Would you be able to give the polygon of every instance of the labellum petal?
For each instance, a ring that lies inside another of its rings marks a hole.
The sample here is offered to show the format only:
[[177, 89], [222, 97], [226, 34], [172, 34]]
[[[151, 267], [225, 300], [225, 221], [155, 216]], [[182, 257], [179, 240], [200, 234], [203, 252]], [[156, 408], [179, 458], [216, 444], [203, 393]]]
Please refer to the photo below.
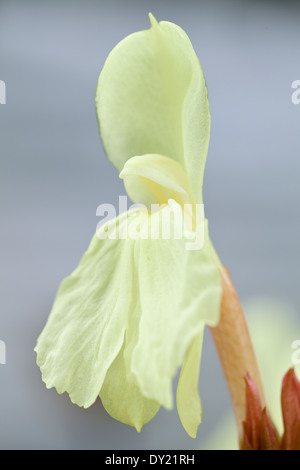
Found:
[[[109, 222], [95, 236], [76, 270], [64, 280], [59, 290], [47, 323], [37, 342], [37, 360], [47, 387], [55, 387], [59, 393], [67, 392], [73, 402], [81, 406], [88, 407], [94, 402], [99, 394], [105, 407], [115, 418], [141, 429], [142, 425], [154, 416], [161, 404], [168, 409], [173, 407], [172, 385], [173, 379], [186, 358], [188, 362], [184, 367], [180, 386], [195, 395], [190, 375], [186, 371], [200, 363], [201, 349], [198, 342], [197, 357], [186, 355], [195, 338], [202, 334], [204, 324], [217, 322], [221, 292], [219, 272], [212, 258], [207, 226], [205, 222], [204, 247], [192, 252], [186, 249], [187, 240], [184, 233], [179, 237], [174, 236], [174, 214], [182, 213], [182, 207], [171, 199], [168, 204], [150, 216], [147, 210], [132, 210]], [[171, 235], [165, 240], [162, 233], [164, 221], [171, 222]], [[119, 239], [112, 228], [127, 231], [127, 237]], [[159, 235], [157, 239], [150, 238], [153, 231]], [[131, 238], [133, 226], [135, 230], [135, 236]], [[185, 425], [190, 430], [194, 423]], [[121, 377], [125, 387], [120, 386]]]

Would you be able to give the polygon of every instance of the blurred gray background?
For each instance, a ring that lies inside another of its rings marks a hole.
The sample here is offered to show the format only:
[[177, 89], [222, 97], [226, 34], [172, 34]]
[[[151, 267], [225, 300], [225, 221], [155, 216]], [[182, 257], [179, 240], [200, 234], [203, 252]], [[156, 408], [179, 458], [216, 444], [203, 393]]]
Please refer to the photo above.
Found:
[[99, 138], [94, 105], [95, 88], [100, 71], [109, 52], [125, 35], [149, 27], [148, 12], [152, 12], [158, 20], [168, 20], [179, 24], [188, 34], [203, 66], [208, 86], [212, 118], [211, 140], [204, 183], [204, 199], [213, 242], [224, 264], [228, 266], [242, 300], [260, 296], [270, 296], [287, 302], [298, 311], [299, 301], [299, 239], [300, 105], [292, 105], [292, 81], [300, 79], [299, 58], [300, 53], [299, 2], [251, 1], [143, 0], [30, 1], [0, 0], [0, 77], [7, 85], [7, 104], [0, 105], [1, 205], [1, 274], [0, 339], [6, 342], [7, 365], [0, 365], [0, 449], [196, 449], [217, 423], [222, 412], [230, 403], [222, 372], [208, 330], [206, 332], [199, 385], [204, 409], [203, 421], [196, 440], [190, 439], [182, 428], [177, 413], [163, 410], [138, 434], [135, 430], [112, 419], [104, 410], [99, 400], [86, 411], [72, 404], [67, 396], [45, 388], [36, 365], [33, 349], [46, 320], [60, 281], [73, 270], [87, 247], [98, 223], [96, 207], [103, 202], [116, 204], [125, 191], [116, 171], [106, 159]]

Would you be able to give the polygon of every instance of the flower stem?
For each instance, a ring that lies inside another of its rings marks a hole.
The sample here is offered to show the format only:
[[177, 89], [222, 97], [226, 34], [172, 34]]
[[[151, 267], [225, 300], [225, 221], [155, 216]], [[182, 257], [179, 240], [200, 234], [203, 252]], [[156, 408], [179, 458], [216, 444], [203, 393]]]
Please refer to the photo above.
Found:
[[210, 328], [211, 332], [221, 363], [227, 383], [236, 419], [240, 441], [243, 434], [243, 424], [246, 414], [246, 400], [245, 377], [248, 373], [257, 386], [262, 406], [265, 405], [264, 393], [259, 371], [247, 324], [243, 310], [235, 288], [229, 273], [225, 267], [221, 267], [223, 291], [221, 305], [220, 321], [216, 327]]

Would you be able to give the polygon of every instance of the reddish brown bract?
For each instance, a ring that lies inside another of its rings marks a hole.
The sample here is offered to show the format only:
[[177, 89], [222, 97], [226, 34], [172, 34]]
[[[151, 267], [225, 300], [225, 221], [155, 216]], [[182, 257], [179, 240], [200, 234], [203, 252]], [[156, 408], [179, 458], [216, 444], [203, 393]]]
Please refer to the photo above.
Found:
[[289, 369], [285, 375], [282, 382], [281, 399], [282, 412], [284, 427], [284, 435], [280, 438], [277, 431], [268, 414], [266, 407], [262, 408], [257, 388], [254, 382], [248, 374], [245, 378], [246, 386], [246, 418], [243, 424], [243, 438], [240, 446], [241, 450], [300, 450], [300, 383], [295, 374], [294, 369]]

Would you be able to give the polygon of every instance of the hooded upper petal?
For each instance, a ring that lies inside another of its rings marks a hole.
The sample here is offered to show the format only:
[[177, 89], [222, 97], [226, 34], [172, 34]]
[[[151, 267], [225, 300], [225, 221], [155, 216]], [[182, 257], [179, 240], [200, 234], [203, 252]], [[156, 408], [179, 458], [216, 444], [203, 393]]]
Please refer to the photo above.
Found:
[[107, 156], [120, 172], [128, 159], [137, 155], [154, 154], [165, 155], [181, 163], [189, 175], [195, 199], [199, 201], [203, 197], [201, 193], [204, 169], [209, 144], [210, 126], [210, 115], [206, 84], [202, 69], [196, 54], [186, 33], [177, 25], [164, 21], [158, 23], [151, 17], [152, 24], [149, 29], [132, 34], [120, 42], [109, 55], [100, 74], [96, 94], [96, 107], [101, 137]]

